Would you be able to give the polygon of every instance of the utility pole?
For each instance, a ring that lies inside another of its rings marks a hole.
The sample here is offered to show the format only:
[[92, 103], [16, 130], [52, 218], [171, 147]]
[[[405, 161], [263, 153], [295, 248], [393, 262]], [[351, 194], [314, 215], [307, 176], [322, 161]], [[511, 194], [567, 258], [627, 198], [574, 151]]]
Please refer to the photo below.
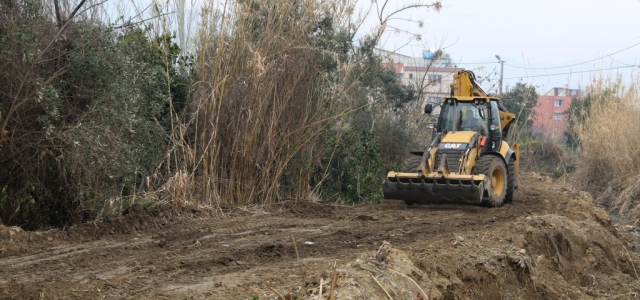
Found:
[[501, 64], [500, 81], [499, 80], [500, 98], [504, 97], [503, 96], [503, 72], [504, 62], [506, 61], [501, 60], [501, 59], [499, 55], [495, 55], [495, 56], [499, 61]]

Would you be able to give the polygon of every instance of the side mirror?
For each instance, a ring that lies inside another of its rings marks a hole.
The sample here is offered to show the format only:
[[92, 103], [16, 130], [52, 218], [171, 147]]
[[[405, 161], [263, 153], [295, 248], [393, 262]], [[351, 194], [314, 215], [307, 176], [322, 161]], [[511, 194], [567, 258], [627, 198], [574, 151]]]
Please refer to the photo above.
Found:
[[425, 106], [424, 111], [425, 114], [431, 114], [433, 109], [433, 105], [431, 103], [427, 103]]

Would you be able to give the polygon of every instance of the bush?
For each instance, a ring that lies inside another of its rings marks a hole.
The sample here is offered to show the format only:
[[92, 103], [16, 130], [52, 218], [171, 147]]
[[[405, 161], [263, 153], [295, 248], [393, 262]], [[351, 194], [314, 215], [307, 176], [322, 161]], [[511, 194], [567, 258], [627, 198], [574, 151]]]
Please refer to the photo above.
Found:
[[520, 170], [526, 172], [537, 172], [555, 178], [559, 178], [573, 171], [576, 163], [574, 155], [566, 149], [564, 145], [554, 140], [548, 140], [544, 141], [531, 139], [521, 144], [521, 153]]
[[[413, 134], [425, 135], [408, 110], [415, 107], [415, 90], [399, 84], [394, 73], [383, 69], [372, 51], [384, 29], [384, 25], [355, 43], [354, 6], [337, 1], [293, 0], [241, 0], [217, 7], [215, 3], [203, 7], [192, 59], [179, 56], [180, 50], [166, 32], [150, 38], [150, 27], [127, 22], [117, 29], [99, 21], [91, 10], [82, 10], [68, 22], [38, 0], [0, 0], [0, 145], [0, 223], [30, 228], [64, 225], [94, 218], [104, 212], [116, 212], [122, 199], [134, 194], [142, 178], [146, 184], [158, 175], [155, 183], [165, 182], [159, 190], [168, 192], [173, 199], [221, 206], [252, 203], [270, 203], [282, 199], [307, 197], [315, 187], [341, 194], [339, 198], [354, 201], [379, 198], [381, 177], [410, 149]], [[161, 6], [152, 7], [156, 29], [169, 28], [161, 15]], [[329, 181], [318, 175], [319, 166], [336, 166]], [[441, 8], [439, 2], [406, 6]]]
[[39, 6], [40, 2], [24, 1], [10, 12], [12, 17], [0, 19], [0, 85], [4, 87], [0, 97], [0, 148], [3, 152], [0, 161], [0, 222], [32, 228], [43, 226], [60, 226], [96, 217], [112, 197], [131, 194], [142, 177], [150, 176], [164, 158], [168, 148], [168, 131], [171, 127], [169, 108], [173, 99], [184, 102], [187, 95], [178, 93], [180, 84], [167, 77], [178, 77], [177, 73], [167, 72], [167, 61], [173, 60], [170, 39], [150, 40], [144, 29], [133, 26], [123, 30], [115, 30], [93, 21], [76, 21], [59, 30]]
[[638, 153], [640, 145], [640, 96], [637, 91], [640, 86], [640, 78], [635, 77], [629, 87], [622, 86], [620, 79], [612, 80], [601, 78], [595, 81], [587, 90], [590, 99], [590, 103], [581, 114], [584, 118], [578, 120], [574, 129], [579, 147], [580, 159], [573, 177], [574, 183], [579, 187], [592, 193], [598, 202], [612, 211], [621, 214], [628, 214], [636, 218], [640, 217], [640, 179]]
[[532, 109], [537, 105], [538, 95], [534, 86], [520, 82], [519, 82], [513, 87], [507, 87], [501, 102], [509, 112], [516, 114], [516, 121], [510, 125], [508, 136], [508, 140], [512, 143], [522, 143], [532, 138], [531, 135], [532, 122], [531, 117], [536, 112]]

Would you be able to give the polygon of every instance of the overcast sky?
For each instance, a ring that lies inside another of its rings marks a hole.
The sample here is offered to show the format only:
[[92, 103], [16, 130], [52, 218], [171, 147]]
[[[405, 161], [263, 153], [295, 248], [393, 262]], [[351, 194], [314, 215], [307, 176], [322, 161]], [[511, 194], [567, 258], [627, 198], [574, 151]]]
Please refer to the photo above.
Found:
[[[640, 0], [442, 0], [443, 7], [440, 12], [422, 9], [408, 11], [401, 15], [402, 18], [425, 21], [421, 29], [417, 24], [403, 20], [395, 20], [390, 24], [401, 31], [389, 31], [381, 42], [380, 47], [387, 50], [395, 50], [403, 54], [419, 56], [424, 48], [438, 49], [443, 48], [460, 67], [476, 70], [479, 75], [498, 80], [500, 69], [496, 54], [504, 61], [504, 84], [512, 86], [520, 80], [538, 87], [538, 92], [543, 93], [553, 87], [582, 88], [590, 83], [590, 78], [599, 74], [609, 75], [622, 74], [627, 82], [630, 74], [639, 75], [639, 67], [627, 67], [640, 64]], [[402, 33], [403, 30], [421, 35], [422, 41], [412, 40], [409, 34]], [[376, 18], [369, 18], [362, 30], [376, 25]], [[405, 3], [415, 3], [415, 1], [389, 1], [395, 6]], [[483, 87], [495, 90], [490, 83], [484, 82]], [[591, 70], [613, 69], [602, 71]]]

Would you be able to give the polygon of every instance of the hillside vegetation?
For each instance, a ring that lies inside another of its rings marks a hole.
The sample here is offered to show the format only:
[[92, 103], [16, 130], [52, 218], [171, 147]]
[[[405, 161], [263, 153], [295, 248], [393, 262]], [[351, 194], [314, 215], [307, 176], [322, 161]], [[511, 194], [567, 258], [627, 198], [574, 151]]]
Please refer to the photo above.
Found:
[[637, 90], [640, 85], [639, 77], [631, 79], [632, 84], [628, 86], [622, 86], [620, 78], [616, 79], [600, 78], [594, 81], [587, 91], [588, 97], [574, 115], [573, 122], [574, 132], [579, 145], [579, 161], [576, 165], [576, 170], [571, 176], [575, 185], [579, 188], [590, 192], [594, 195], [596, 202], [608, 208], [617, 214], [629, 215], [636, 220], [640, 220], [640, 164], [638, 160], [640, 144], [640, 95]]
[[[166, 201], [218, 208], [254, 204], [266, 206], [283, 200], [320, 199], [344, 203], [380, 200], [381, 181], [387, 171], [401, 167], [408, 151], [425, 147], [431, 134], [426, 125], [433, 120], [421, 116], [421, 90], [400, 83], [393, 71], [382, 67], [381, 58], [373, 53], [395, 12], [386, 10], [358, 11], [357, 0], [243, 0], [207, 3], [194, 15], [185, 19], [184, 1], [150, 5], [147, 9], [131, 16], [98, 3], [27, 0], [1, 0], [0, 13], [0, 223], [29, 229], [65, 226], [120, 213], [136, 203], [144, 207]], [[597, 201], [619, 213], [638, 213], [639, 178], [637, 162], [640, 126], [636, 86], [622, 87], [618, 82], [595, 81], [588, 91], [590, 104], [574, 111], [571, 128], [577, 144], [579, 162], [558, 172], [576, 169], [572, 177], [578, 187], [591, 191]], [[521, 121], [513, 127], [510, 139], [531, 145], [541, 145], [531, 135], [529, 117], [537, 95], [533, 87], [521, 83], [506, 92]], [[537, 147], [525, 168], [534, 171], [541, 162], [569, 154], [560, 147]], [[426, 13], [441, 10], [439, 1], [402, 7]], [[376, 15], [379, 25], [363, 35], [360, 26], [367, 13]]]
[[[425, 124], [416, 121], [419, 91], [399, 83], [391, 70], [383, 69], [373, 49], [385, 28], [380, 26], [358, 39], [354, 37], [360, 23], [354, 1], [283, 1], [249, 0], [207, 4], [190, 23], [194, 38], [177, 37], [171, 28], [179, 24], [172, 15], [185, 16], [184, 7], [154, 5], [137, 18], [110, 17], [100, 5], [59, 1], [9, 0], [0, 2], [0, 87], [0, 223], [28, 228], [63, 226], [120, 212], [134, 203], [146, 205], [162, 200], [218, 207], [248, 204], [270, 204], [283, 199], [303, 199], [312, 195], [343, 202], [380, 199], [379, 181], [386, 170], [401, 163], [407, 148], [419, 144], [414, 137]], [[426, 10], [441, 8], [438, 2], [411, 7]], [[380, 22], [384, 23], [390, 12], [380, 11]]]

